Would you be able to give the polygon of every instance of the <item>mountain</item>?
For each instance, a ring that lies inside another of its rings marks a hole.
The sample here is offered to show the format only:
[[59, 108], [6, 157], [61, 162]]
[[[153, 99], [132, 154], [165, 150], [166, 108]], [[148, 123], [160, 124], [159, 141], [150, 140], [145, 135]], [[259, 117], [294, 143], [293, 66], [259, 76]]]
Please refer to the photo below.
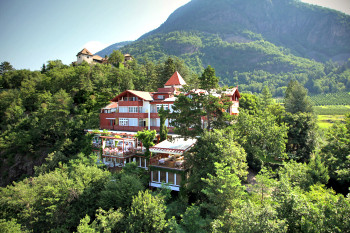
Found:
[[241, 43], [250, 41], [258, 38], [251, 38], [251, 33], [261, 35], [263, 39], [268, 41], [278, 46], [282, 46], [290, 49], [295, 55], [314, 59], [320, 61], [325, 61], [331, 58], [343, 61], [350, 57], [350, 16], [337, 11], [292, 0], [192, 0], [190, 3], [178, 9], [170, 16], [166, 22], [157, 29], [143, 36], [143, 38], [160, 33], [166, 33], [176, 31], [189, 31], [194, 30], [213, 34], [217, 34], [225, 41], [230, 43], [235, 42]]
[[113, 50], [118, 50], [124, 46], [125, 46], [133, 42], [134, 41], [126, 41], [122, 42], [119, 42], [111, 45], [96, 53], [98, 55], [102, 57], [105, 57], [107, 54], [107, 56], [113, 52]]
[[[174, 11], [165, 22], [158, 28], [144, 35], [136, 41], [120, 49], [125, 53], [129, 53], [140, 60], [144, 55], [153, 60], [163, 60], [169, 56], [177, 56], [183, 59], [194, 72], [199, 73], [208, 65], [213, 66], [226, 85], [238, 85], [245, 90], [259, 93], [264, 85], [269, 85], [275, 95], [282, 95], [287, 82], [291, 79], [297, 79], [307, 87], [312, 93], [319, 93], [343, 90], [350, 90], [350, 83], [346, 80], [339, 83], [339, 79], [329, 75], [331, 69], [327, 69], [325, 63], [329, 63], [334, 66], [330, 60], [343, 65], [350, 57], [350, 16], [337, 11], [292, 0], [194, 0]], [[328, 86], [334, 81], [332, 88]]]

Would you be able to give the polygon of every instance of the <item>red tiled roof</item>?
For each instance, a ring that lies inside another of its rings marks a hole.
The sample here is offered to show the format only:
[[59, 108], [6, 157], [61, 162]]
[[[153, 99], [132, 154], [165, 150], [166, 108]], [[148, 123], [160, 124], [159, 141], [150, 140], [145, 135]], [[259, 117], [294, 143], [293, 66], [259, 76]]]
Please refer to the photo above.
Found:
[[186, 83], [179, 73], [176, 71], [171, 77], [165, 84], [165, 86], [181, 85], [185, 85]]
[[92, 56], [93, 56], [93, 54], [89, 52], [85, 47], [84, 49], [80, 51], [77, 55], [77, 56], [81, 54]]

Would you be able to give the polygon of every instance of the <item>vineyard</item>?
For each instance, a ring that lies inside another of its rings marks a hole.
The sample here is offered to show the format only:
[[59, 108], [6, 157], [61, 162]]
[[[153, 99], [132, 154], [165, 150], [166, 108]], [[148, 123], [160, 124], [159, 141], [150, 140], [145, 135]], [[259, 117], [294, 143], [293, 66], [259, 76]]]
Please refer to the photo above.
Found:
[[316, 115], [344, 115], [348, 113], [350, 113], [350, 105], [330, 105], [326, 106], [314, 106], [313, 108]]
[[336, 93], [332, 93], [315, 95], [310, 97], [311, 102], [313, 106], [335, 105], [350, 105], [350, 93], [346, 92], [340, 92]]

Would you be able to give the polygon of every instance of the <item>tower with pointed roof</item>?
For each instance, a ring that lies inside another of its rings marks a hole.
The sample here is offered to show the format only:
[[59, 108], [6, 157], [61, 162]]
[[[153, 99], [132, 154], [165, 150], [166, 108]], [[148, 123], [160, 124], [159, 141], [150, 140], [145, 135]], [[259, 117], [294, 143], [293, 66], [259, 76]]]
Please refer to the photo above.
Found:
[[185, 86], [186, 84], [186, 83], [179, 73], [176, 71], [165, 84], [164, 86], [165, 88], [169, 88], [173, 87], [174, 88], [182, 88], [184, 84]]
[[77, 64], [81, 64], [84, 61], [89, 62], [87, 63], [92, 63], [93, 61], [93, 57], [94, 55], [89, 51], [85, 48], [83, 49], [76, 55], [77, 57]]

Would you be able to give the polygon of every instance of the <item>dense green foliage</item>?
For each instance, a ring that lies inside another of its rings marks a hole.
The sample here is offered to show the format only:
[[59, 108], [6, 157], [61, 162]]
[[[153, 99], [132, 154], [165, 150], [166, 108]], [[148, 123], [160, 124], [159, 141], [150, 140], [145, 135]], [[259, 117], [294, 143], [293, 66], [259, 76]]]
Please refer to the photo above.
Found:
[[154, 130], [150, 131], [145, 129], [146, 130], [140, 131], [138, 132], [135, 137], [137, 137], [142, 143], [142, 144], [146, 149], [146, 150], [145, 154], [146, 158], [150, 158], [151, 154], [150, 150], [148, 149], [154, 145], [154, 140], [156, 135], [156, 131]]
[[[166, 64], [147, 61], [140, 65], [135, 59], [126, 63], [125, 68], [104, 64], [90, 65], [86, 63], [76, 66], [66, 66], [59, 60], [47, 62], [42, 71], [17, 70], [6, 68], [0, 78], [0, 87], [2, 87], [0, 94], [0, 118], [1, 180], [0, 184], [4, 185], [24, 175], [32, 175], [34, 165], [40, 165], [49, 154], [55, 151], [68, 158], [87, 148], [84, 152], [88, 154], [90, 141], [84, 134], [84, 129], [99, 128], [99, 113], [101, 108], [109, 103], [111, 99], [124, 90], [131, 89], [149, 91], [155, 91], [159, 82], [165, 78], [160, 78], [164, 71]], [[182, 71], [181, 76], [191, 84], [192, 75], [182, 61], [176, 58], [169, 58], [177, 70]], [[36, 158], [34, 164], [30, 161]], [[27, 167], [26, 163], [31, 163]]]
[[[42, 72], [8, 70], [0, 77], [1, 85], [7, 87], [0, 92], [1, 120], [1, 153], [2, 169], [12, 160], [14, 169], [20, 164], [19, 160], [46, 158], [43, 165], [36, 167], [32, 177], [20, 179], [8, 186], [0, 188], [0, 232], [7, 232], [170, 232], [350, 232], [350, 198], [332, 190], [331, 186], [345, 194], [349, 192], [350, 115], [346, 115], [345, 122], [336, 124], [325, 134], [324, 144], [317, 144], [317, 131], [312, 113], [307, 112], [306, 91], [299, 85], [291, 91], [301, 98], [292, 98], [288, 90], [286, 96], [291, 106], [305, 106], [292, 113], [295, 108], [286, 108], [274, 103], [269, 88], [264, 87], [262, 95], [242, 94], [240, 113], [235, 119], [223, 117], [223, 103], [211, 97], [181, 95], [178, 99], [185, 106], [174, 117], [174, 122], [188, 118], [188, 114], [197, 121], [187, 121], [183, 124], [198, 123], [199, 136], [196, 145], [185, 155], [185, 170], [177, 173], [182, 175], [181, 191], [177, 195], [164, 188], [156, 191], [146, 191], [150, 173], [132, 163], [126, 165], [120, 173], [112, 173], [103, 166], [98, 165], [94, 156], [89, 156], [91, 148], [91, 138], [84, 135], [84, 128], [97, 127], [99, 109], [124, 88], [137, 88], [141, 90], [151, 90], [156, 88], [167, 65], [150, 63], [138, 64], [135, 60], [124, 67], [115, 68], [109, 65], [94, 65], [66, 66], [58, 61], [50, 61]], [[187, 80], [192, 80], [191, 85], [203, 86], [203, 80], [213, 81], [208, 89], [217, 84], [215, 73], [209, 68], [202, 77], [186, 76]], [[144, 131], [137, 134], [146, 147], [152, 147], [155, 131]], [[208, 117], [207, 112], [211, 113], [212, 127], [203, 130], [200, 117]], [[254, 181], [247, 179], [248, 164], [250, 169], [259, 172]], [[181, 131], [184, 136], [196, 136], [186, 127]], [[182, 64], [175, 58], [173, 64]]]

